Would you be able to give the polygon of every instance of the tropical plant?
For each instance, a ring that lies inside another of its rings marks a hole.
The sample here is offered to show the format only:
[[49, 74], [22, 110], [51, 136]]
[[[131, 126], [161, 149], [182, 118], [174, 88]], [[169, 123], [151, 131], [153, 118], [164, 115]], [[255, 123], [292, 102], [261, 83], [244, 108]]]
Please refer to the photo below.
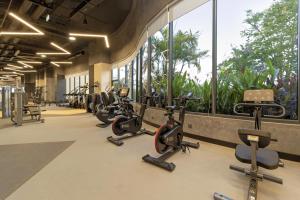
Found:
[[[230, 56], [217, 66], [218, 73], [217, 82], [217, 112], [224, 114], [232, 114], [233, 105], [242, 101], [244, 90], [255, 88], [268, 88], [274, 90], [276, 96], [275, 101], [280, 104], [285, 106], [287, 110], [287, 118], [294, 119], [298, 119], [297, 112], [297, 61], [298, 52], [297, 41], [297, 20], [298, 0], [276, 0], [270, 7], [260, 12], [247, 11], [247, 16], [244, 22], [247, 28], [241, 32], [241, 36], [245, 39], [245, 43], [233, 48]], [[198, 40], [200, 36], [199, 32], [186, 31], [186, 32], [179, 30], [174, 36], [173, 63], [174, 65], [173, 96], [177, 96], [191, 92], [196, 96], [201, 98], [201, 102], [190, 102], [188, 105], [188, 110], [198, 112], [209, 112], [211, 109], [211, 84], [210, 80], [203, 81], [196, 78], [191, 78], [189, 73], [193, 67], [199, 72], [201, 71], [200, 59], [208, 55], [208, 50], [200, 50]], [[151, 69], [152, 87], [157, 91], [163, 91], [166, 95], [167, 81], [168, 28], [164, 28], [158, 33], [151, 37], [153, 47]]]

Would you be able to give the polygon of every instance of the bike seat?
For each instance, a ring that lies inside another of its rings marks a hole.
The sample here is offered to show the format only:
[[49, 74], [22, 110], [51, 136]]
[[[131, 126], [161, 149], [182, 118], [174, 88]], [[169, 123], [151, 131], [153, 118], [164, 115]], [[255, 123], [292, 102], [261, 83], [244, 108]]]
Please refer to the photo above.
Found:
[[175, 104], [174, 106], [166, 106], [165, 108], [169, 110], [175, 110], [176, 108]]
[[[260, 148], [257, 151], [256, 160], [257, 158], [257, 165], [264, 168], [269, 169], [274, 169], [278, 168], [279, 164], [279, 157], [277, 152], [272, 150]], [[235, 153], [236, 158], [241, 162], [251, 164], [251, 147], [243, 144], [238, 144], [240, 145], [237, 145]]]
[[112, 105], [108, 105], [107, 108], [110, 109], [115, 109], [117, 106]]

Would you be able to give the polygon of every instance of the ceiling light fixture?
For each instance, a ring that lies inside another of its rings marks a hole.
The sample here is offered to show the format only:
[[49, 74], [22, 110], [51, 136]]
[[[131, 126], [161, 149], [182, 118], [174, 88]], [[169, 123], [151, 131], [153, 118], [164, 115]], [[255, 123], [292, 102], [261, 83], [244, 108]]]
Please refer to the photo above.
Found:
[[50, 19], [50, 14], [47, 14], [45, 20], [47, 23]]
[[50, 43], [50, 44], [58, 49], [62, 51], [63, 52], [39, 52], [35, 53], [38, 55], [41, 55], [42, 57], [46, 55], [70, 55], [71, 53], [60, 46], [53, 42]]
[[107, 35], [97, 34], [92, 34], [76, 33], [69, 33], [70, 36], [85, 37], [89, 37], [100, 38], [104, 38], [107, 49], [108, 48], [110, 47]]
[[27, 73], [38, 72], [35, 70], [19, 70], [8, 67], [4, 67], [5, 70], [8, 70], [13, 71], [14, 74], [17, 74], [15, 72]]
[[27, 64], [23, 61], [16, 61], [21, 64], [25, 67], [31, 68], [35, 68], [31, 65]]
[[70, 36], [69, 39], [69, 40], [74, 41], [76, 40], [76, 37], [74, 37]]
[[10, 64], [7, 64], [8, 67], [13, 67], [19, 69], [23, 69], [23, 67], [18, 66]]
[[14, 71], [14, 72], [11, 73], [19, 75], [24, 76], [24, 74], [22, 73], [18, 73]]
[[18, 32], [2, 31], [1, 30], [0, 35], [44, 35], [44, 33], [37, 28], [32, 25], [26, 21], [15, 14], [11, 12], [8, 14], [17, 20], [31, 29], [35, 31], [36, 32]]
[[56, 66], [56, 67], [60, 67], [59, 63], [60, 64], [71, 64], [74, 62], [66, 61], [51, 61], [50, 63]]

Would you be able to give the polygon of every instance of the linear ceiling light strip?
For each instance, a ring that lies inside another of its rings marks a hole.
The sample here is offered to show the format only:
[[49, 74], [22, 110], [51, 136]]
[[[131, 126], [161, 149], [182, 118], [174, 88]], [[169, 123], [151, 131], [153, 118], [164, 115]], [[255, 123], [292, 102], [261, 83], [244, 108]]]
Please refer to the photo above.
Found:
[[65, 49], [53, 42], [50, 43], [50, 44], [58, 49], [62, 51], [63, 52], [38, 52], [35, 54], [40, 55], [70, 55], [71, 53]]
[[21, 18], [15, 14], [11, 12], [8, 14], [26, 26], [35, 31], [36, 32], [23, 32], [7, 31], [2, 31], [1, 30], [0, 35], [44, 35], [44, 33], [37, 28]]
[[86, 37], [102, 38], [104, 38], [107, 49], [108, 48], [110, 47], [107, 35], [99, 34], [92, 34], [76, 33], [69, 33], [69, 36]]
[[50, 63], [56, 66], [56, 67], [60, 67], [59, 63], [60, 64], [71, 64], [74, 62], [66, 61], [51, 61]]

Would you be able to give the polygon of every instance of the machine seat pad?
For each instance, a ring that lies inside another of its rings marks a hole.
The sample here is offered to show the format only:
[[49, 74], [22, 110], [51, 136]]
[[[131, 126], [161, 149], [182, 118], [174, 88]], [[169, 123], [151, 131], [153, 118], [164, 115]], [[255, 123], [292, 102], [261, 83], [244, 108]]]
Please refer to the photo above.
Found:
[[176, 108], [176, 106], [166, 106], [166, 109], [175, 110]]
[[[277, 152], [272, 150], [263, 148], [259, 148], [257, 151], [257, 165], [264, 168], [269, 169], [274, 169], [278, 168], [279, 164], [279, 157]], [[239, 144], [236, 148], [235, 155], [238, 160], [244, 163], [252, 164], [251, 163], [251, 147], [243, 144]]]
[[117, 106], [110, 105], [106, 107], [109, 109], [115, 109]]

